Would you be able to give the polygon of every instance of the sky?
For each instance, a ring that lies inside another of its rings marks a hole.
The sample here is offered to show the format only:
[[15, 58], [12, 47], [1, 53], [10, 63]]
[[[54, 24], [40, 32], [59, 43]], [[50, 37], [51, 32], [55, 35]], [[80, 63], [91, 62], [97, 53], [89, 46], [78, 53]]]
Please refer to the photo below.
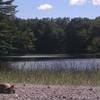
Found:
[[47, 17], [51, 18], [54, 17], [52, 18], [63, 17], [61, 18], [65, 17], [69, 17], [72, 18], [76, 17], [80, 17], [84, 18], [82, 17], [94, 18], [98, 16], [100, 16], [100, 0], [15, 0], [14, 3], [14, 4], [18, 6], [17, 8], [18, 12], [16, 14], [17, 17], [28, 19], [26, 18], [37, 18], [35, 17], [42, 18], [47, 18]]

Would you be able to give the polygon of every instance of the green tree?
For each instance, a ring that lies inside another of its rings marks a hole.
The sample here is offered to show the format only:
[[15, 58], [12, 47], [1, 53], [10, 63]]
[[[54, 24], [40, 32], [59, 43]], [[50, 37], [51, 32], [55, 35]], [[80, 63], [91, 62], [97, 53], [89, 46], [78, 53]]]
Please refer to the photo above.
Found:
[[16, 48], [13, 46], [13, 42], [16, 32], [17, 32], [16, 29], [14, 22], [14, 20], [9, 19], [14, 16], [15, 12], [15, 9], [16, 7], [12, 5], [12, 3], [14, 0], [5, 1], [1, 0], [0, 1], [0, 55], [6, 55], [13, 54], [13, 52]]
[[13, 5], [12, 6], [12, 2], [15, 0], [8, 0], [6, 1], [0, 0], [0, 13], [10, 16], [14, 16], [16, 11], [17, 10], [15, 10], [17, 6]]

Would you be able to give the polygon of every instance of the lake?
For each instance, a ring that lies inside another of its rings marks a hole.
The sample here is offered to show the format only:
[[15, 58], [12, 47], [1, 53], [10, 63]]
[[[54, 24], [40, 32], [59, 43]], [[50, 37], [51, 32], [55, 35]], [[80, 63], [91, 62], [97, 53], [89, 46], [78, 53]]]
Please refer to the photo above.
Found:
[[25, 61], [27, 60], [23, 61], [22, 60], [20, 61], [5, 61], [5, 65], [6, 64], [10, 65], [11, 68], [18, 69], [27, 70], [38, 69], [42, 69], [57, 70], [64, 70], [71, 69], [80, 70], [84, 70], [88, 69], [90, 70], [94, 68], [97, 69], [100, 67], [100, 59], [92, 58], [94, 59], [90, 58], [92, 59], [51, 59], [45, 60], [47, 59], [39, 60], [31, 60]]

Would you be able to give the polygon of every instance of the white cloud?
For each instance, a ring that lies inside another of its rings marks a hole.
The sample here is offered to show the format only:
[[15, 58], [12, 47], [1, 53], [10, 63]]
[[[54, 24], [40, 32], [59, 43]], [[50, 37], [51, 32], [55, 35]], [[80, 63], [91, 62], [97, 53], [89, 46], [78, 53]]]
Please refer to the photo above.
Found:
[[93, 0], [92, 3], [93, 1], [93, 5], [100, 5], [100, 0]]
[[49, 4], [43, 4], [38, 7], [36, 8], [39, 10], [49, 10], [53, 8], [53, 6]]
[[87, 1], [85, 0], [70, 0], [70, 4], [73, 5], [82, 5]]

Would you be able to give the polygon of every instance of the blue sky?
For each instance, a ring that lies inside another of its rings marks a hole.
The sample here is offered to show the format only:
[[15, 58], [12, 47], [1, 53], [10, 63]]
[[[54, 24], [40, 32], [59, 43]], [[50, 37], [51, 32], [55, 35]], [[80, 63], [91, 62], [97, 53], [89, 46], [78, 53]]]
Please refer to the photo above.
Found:
[[79, 17], [83, 17], [94, 18], [98, 16], [100, 16], [100, 0], [15, 0], [14, 4], [18, 5], [17, 10], [19, 10], [16, 14], [17, 17], [24, 18], [32, 18], [39, 17], [37, 18], [52, 17], [54, 18], [59, 17], [72, 17], [70, 18]]

